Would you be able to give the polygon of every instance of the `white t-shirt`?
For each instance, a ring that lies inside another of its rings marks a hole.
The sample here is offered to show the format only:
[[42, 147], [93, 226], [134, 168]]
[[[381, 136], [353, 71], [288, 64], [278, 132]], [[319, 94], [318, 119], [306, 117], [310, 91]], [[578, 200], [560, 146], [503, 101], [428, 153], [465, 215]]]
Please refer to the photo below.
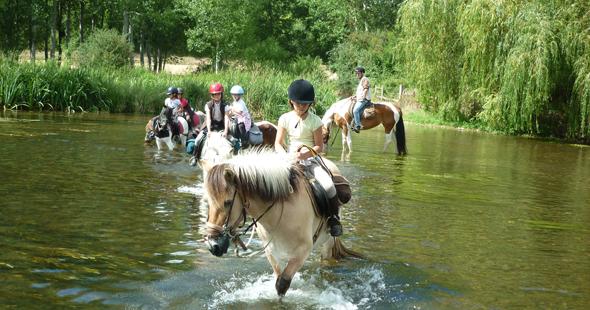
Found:
[[169, 108], [174, 109], [174, 111], [176, 111], [180, 105], [180, 100], [176, 98], [172, 99], [173, 98], [166, 98], [165, 101], [165, 106]]
[[295, 111], [291, 111], [282, 115], [279, 119], [278, 126], [284, 128], [287, 133], [289, 152], [290, 153], [296, 152], [300, 145], [306, 145], [312, 147], [314, 146], [314, 131], [318, 129], [322, 124], [321, 120], [318, 116], [311, 112], [308, 112], [307, 116], [304, 121], [297, 115]]
[[[364, 99], [371, 100], [371, 95], [369, 81], [367, 77], [365, 76], [363, 76], [359, 82], [356, 92], [356, 97], [357, 101], [360, 101]], [[365, 83], [366, 82], [367, 87], [368, 87], [366, 96], [367, 97], [363, 98], [363, 92], [364, 88], [363, 83]]]
[[241, 99], [237, 101], [233, 101], [230, 108], [230, 111], [233, 110], [239, 113], [234, 114], [236, 115], [239, 124], [240, 123], [244, 123], [246, 131], [250, 130], [251, 124], [251, 117], [244, 101], [240, 98]]

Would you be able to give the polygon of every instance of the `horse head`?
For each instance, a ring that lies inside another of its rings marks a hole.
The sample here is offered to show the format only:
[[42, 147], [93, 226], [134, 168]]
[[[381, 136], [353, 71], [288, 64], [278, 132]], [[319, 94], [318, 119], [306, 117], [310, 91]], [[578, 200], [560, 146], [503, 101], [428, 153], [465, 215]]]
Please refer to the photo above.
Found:
[[236, 240], [238, 236], [235, 232], [245, 220], [244, 202], [238, 188], [238, 179], [237, 175], [229, 164], [217, 164], [209, 167], [207, 163], [202, 166], [208, 170], [207, 177], [205, 183], [209, 206], [206, 227], [206, 240], [210, 252], [215, 256], [220, 257], [227, 252], [230, 242]]
[[221, 132], [211, 132], [208, 136], [203, 146], [201, 158], [207, 160], [214, 162], [219, 162], [223, 160], [228, 159], [232, 156], [234, 149], [232, 145], [225, 137], [221, 135]]
[[155, 119], [153, 128], [155, 133], [156, 137], [161, 138], [168, 137], [170, 134], [170, 130], [169, 126], [168, 119], [165, 114], [162, 113]]

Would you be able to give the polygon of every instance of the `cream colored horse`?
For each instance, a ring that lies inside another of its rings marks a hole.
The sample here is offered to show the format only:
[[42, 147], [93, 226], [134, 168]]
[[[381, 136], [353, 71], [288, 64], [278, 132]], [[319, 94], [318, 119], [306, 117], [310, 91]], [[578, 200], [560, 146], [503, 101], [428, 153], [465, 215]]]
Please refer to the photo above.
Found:
[[[319, 248], [322, 258], [333, 258], [338, 259], [349, 256], [361, 257], [361, 255], [345, 248], [339, 239], [329, 236], [325, 218], [318, 214], [308, 180], [304, 177], [300, 167], [283, 154], [278, 154], [270, 150], [257, 150], [234, 156], [230, 160], [205, 168], [210, 170], [204, 183], [209, 207], [207, 225], [207, 240], [211, 253], [216, 256], [221, 256], [228, 251], [230, 240], [240, 243], [238, 229], [249, 215], [257, 223], [256, 230], [263, 243], [266, 256], [277, 278], [275, 287], [279, 296], [285, 295], [295, 274], [299, 270], [314, 248]], [[338, 172], [336, 166], [324, 159], [331, 170]]]

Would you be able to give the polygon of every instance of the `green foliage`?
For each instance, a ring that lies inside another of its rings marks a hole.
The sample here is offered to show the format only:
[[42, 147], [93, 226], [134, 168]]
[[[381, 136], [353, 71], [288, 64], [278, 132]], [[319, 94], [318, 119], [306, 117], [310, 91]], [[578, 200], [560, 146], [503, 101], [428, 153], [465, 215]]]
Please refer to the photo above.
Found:
[[282, 63], [289, 59], [289, 52], [282, 48], [276, 40], [272, 38], [270, 38], [263, 41], [255, 43], [245, 49], [242, 56], [246, 62], [253, 63], [267, 62], [266, 61], [277, 63]]
[[[210, 84], [217, 81], [221, 82], [227, 90], [233, 85], [240, 84], [246, 89], [245, 99], [251, 112], [257, 120], [264, 119], [275, 122], [281, 114], [289, 110], [287, 102], [287, 87], [294, 79], [303, 78], [310, 80], [316, 88], [316, 112], [322, 114], [336, 99], [334, 86], [326, 81], [325, 76], [319, 68], [319, 59], [301, 58], [295, 63], [300, 74], [292, 74], [292, 67], [287, 69], [256, 65], [221, 71], [217, 74], [209, 73], [182, 76], [167, 74], [158, 74], [144, 70], [115, 70], [107, 68], [90, 68], [68, 69], [51, 62], [46, 64], [20, 64], [0, 59], [0, 104], [10, 109], [34, 110], [135, 112], [155, 114], [159, 112], [166, 97], [165, 92], [169, 86], [183, 87], [188, 98], [192, 105], [201, 110], [206, 102], [210, 99], [207, 89]], [[227, 91], [225, 100], [231, 100]]]
[[367, 32], [355, 32], [349, 35], [347, 39], [331, 52], [330, 57], [330, 68], [337, 73], [339, 78], [338, 81], [339, 92], [343, 95], [351, 95], [358, 82], [354, 73], [354, 68], [359, 65], [365, 67], [367, 76], [379, 81], [380, 85], [384, 85], [387, 89], [396, 89], [399, 84], [400, 73], [397, 68], [398, 64], [396, 46], [396, 41], [393, 32], [377, 31], [373, 33]]
[[79, 66], [91, 68], [94, 67], [106, 67], [117, 68], [129, 66], [129, 61], [132, 51], [132, 47], [127, 41], [125, 37], [119, 34], [114, 30], [97, 30], [89, 36], [88, 40], [81, 44], [78, 50]]
[[541, 1], [497, 1], [487, 0], [459, 1], [444, 1], [415, 0], [404, 2], [399, 12], [400, 48], [402, 55], [403, 71], [407, 77], [418, 89], [423, 105], [447, 120], [462, 120], [481, 121], [492, 129], [502, 130], [509, 133], [551, 135], [576, 139], [588, 139], [589, 130], [590, 82], [588, 75], [590, 69], [588, 36], [590, 31], [589, 3], [557, 0]]

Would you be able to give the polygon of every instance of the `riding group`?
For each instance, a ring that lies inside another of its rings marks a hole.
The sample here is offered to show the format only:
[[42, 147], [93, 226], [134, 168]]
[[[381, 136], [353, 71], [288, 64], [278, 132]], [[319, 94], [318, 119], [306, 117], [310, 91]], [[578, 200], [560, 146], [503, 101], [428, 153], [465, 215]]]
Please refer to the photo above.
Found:
[[[243, 150], [252, 144], [250, 132], [253, 126], [250, 115], [242, 98], [244, 91], [239, 85], [233, 86], [230, 92], [234, 100], [230, 105], [223, 100], [223, 86], [217, 82], [210, 86], [211, 101], [206, 103], [204, 118], [199, 116], [182, 97], [182, 90], [171, 87], [161, 114], [151, 120], [153, 133], [148, 133], [146, 140], [151, 136], [160, 137], [186, 134], [187, 151], [192, 140], [195, 145], [191, 151], [203, 168], [208, 210], [206, 229], [206, 239], [210, 252], [217, 257], [226, 253], [232, 241], [237, 250], [247, 248], [239, 238], [253, 227], [264, 244], [263, 249], [277, 278], [275, 288], [279, 296], [285, 295], [295, 274], [301, 267], [313, 248], [320, 248], [322, 258], [362, 257], [361, 255], [344, 247], [339, 238], [343, 232], [338, 209], [352, 198], [349, 183], [332, 162], [321, 155], [329, 137], [330, 127], [336, 125], [343, 130], [343, 145], [351, 130], [356, 132], [383, 124], [388, 135], [404, 130], [400, 110], [392, 105], [371, 103], [369, 80], [364, 75], [364, 68], [359, 67], [355, 70], [360, 83], [355, 96], [342, 100], [331, 106], [322, 120], [310, 109], [315, 100], [315, 90], [310, 82], [302, 79], [293, 81], [288, 88], [288, 103], [292, 110], [280, 116], [277, 126], [272, 125], [272, 139], [265, 138], [266, 148], [260, 147], [234, 154], [220, 161], [200, 158], [197, 149], [203, 146], [202, 140], [212, 139], [215, 132], [225, 140], [230, 139]], [[405, 136], [397, 135], [399, 153], [405, 153]], [[369, 107], [374, 110], [367, 118], [362, 118], [363, 109]], [[246, 222], [248, 216], [252, 219], [252, 224], [240, 231]], [[358, 107], [353, 108], [355, 100]], [[173, 133], [161, 133], [168, 130]]]

